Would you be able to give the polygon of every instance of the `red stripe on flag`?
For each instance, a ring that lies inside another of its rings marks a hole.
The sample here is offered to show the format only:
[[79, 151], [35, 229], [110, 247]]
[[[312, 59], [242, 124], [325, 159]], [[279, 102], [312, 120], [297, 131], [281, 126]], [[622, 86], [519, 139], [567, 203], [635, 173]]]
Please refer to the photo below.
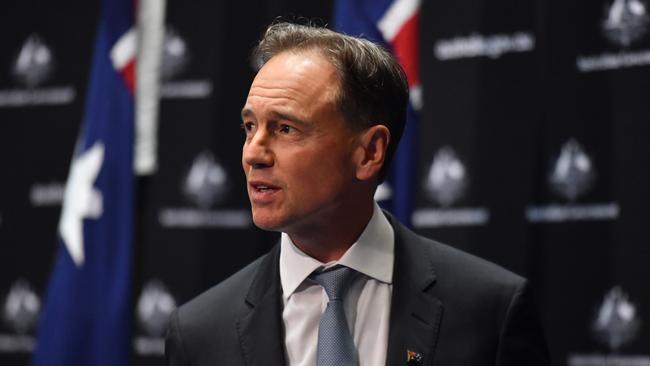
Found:
[[135, 63], [136, 65], [135, 59], [131, 59], [120, 71], [120, 75], [121, 75], [129, 90], [133, 93], [135, 86]]
[[394, 52], [398, 60], [406, 73], [409, 87], [420, 83], [419, 66], [419, 13], [417, 13], [407, 21], [406, 21], [402, 27], [396, 35], [391, 43]]

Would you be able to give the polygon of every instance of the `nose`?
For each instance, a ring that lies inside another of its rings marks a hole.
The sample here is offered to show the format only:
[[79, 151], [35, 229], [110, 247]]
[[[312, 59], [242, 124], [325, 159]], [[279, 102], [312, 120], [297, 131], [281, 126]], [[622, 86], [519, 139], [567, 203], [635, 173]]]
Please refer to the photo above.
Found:
[[273, 154], [271, 150], [267, 134], [263, 130], [259, 130], [243, 144], [242, 159], [244, 166], [249, 166], [255, 169], [260, 169], [270, 167], [273, 165]]

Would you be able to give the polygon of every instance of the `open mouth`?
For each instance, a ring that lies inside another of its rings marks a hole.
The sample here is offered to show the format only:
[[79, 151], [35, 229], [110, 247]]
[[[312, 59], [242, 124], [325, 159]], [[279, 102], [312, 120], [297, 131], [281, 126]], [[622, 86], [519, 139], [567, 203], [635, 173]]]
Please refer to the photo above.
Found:
[[264, 193], [272, 192], [277, 190], [280, 188], [279, 187], [265, 183], [255, 182], [251, 182], [250, 184], [252, 188], [255, 192]]

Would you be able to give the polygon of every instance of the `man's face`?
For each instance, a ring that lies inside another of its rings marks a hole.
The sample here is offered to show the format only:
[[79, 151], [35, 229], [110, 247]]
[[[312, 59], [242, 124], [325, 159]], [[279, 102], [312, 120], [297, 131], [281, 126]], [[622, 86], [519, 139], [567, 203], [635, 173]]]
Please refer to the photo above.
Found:
[[258, 227], [268, 230], [291, 232], [307, 229], [313, 224], [318, 224], [324, 219], [339, 216], [345, 211], [344, 205], [350, 194], [350, 187], [355, 178], [355, 168], [352, 160], [356, 136], [347, 126], [335, 103], [339, 85], [336, 69], [317, 52], [284, 52], [275, 56], [264, 65], [252, 83], [242, 115], [246, 138], [243, 146], [242, 163], [247, 179], [247, 188], [252, 208], [253, 220]]

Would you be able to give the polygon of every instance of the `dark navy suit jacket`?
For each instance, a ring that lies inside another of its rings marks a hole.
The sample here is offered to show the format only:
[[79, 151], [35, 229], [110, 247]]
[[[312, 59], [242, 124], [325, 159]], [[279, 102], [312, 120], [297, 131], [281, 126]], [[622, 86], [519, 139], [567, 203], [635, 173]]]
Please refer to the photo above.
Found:
[[[387, 365], [407, 365], [407, 351], [421, 354], [421, 360], [410, 364], [446, 366], [533, 366], [550, 364], [541, 326], [525, 279], [496, 265], [440, 243], [416, 235], [387, 214], [395, 232], [395, 259]], [[283, 306], [279, 272], [279, 258], [280, 248], [277, 244], [271, 251], [224, 281], [179, 308], [171, 317], [167, 336], [165, 353], [168, 365], [285, 366], [283, 321], [281, 315]]]

